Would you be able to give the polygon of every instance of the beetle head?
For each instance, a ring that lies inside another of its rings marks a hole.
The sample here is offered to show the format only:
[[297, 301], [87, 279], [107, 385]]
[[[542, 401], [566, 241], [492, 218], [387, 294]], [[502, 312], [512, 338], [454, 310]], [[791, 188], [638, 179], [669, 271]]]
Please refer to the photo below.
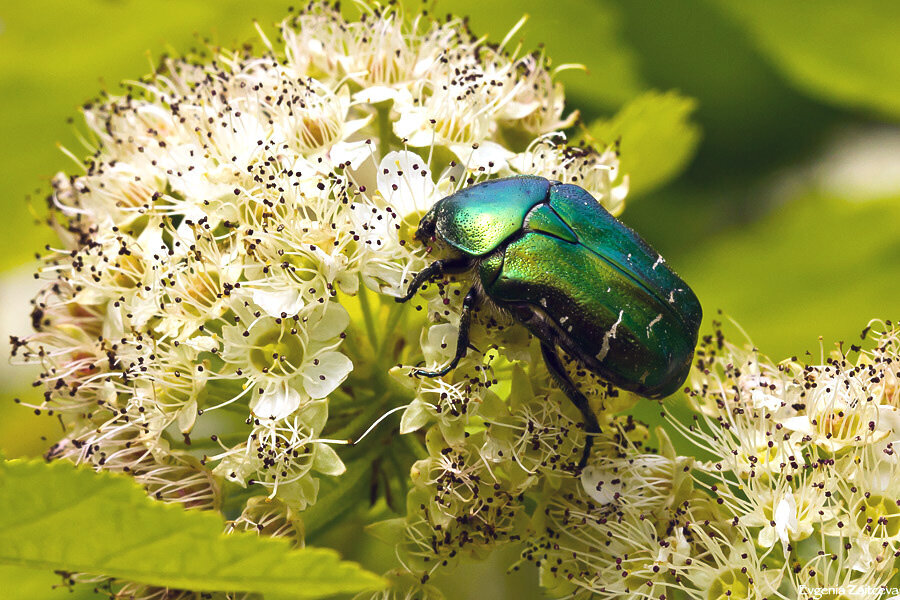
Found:
[[434, 240], [436, 235], [436, 218], [434, 208], [424, 215], [420, 221], [415, 237], [424, 244], [428, 244]]

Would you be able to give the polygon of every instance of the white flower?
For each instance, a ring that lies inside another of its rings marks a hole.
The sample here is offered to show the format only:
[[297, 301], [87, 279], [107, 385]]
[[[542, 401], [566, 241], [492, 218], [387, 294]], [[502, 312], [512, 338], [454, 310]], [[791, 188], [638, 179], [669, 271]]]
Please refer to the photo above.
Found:
[[427, 161], [413, 151], [394, 151], [385, 155], [378, 167], [377, 190], [401, 219], [405, 219], [410, 215], [414, 215], [417, 222], [431, 206], [451, 190], [452, 183], [448, 177], [441, 177], [441, 190], [436, 186]]
[[679, 567], [678, 572], [683, 573], [684, 584], [678, 587], [691, 598], [706, 600], [710, 598], [741, 598], [760, 600], [770, 597], [775, 593], [784, 575], [784, 568], [768, 568], [741, 527], [733, 531], [721, 531], [711, 526], [707, 529], [700, 523], [689, 528], [698, 552], [704, 560], [694, 560]]
[[840, 543], [835, 545], [833, 550], [822, 552], [806, 560], [795, 569], [787, 570], [790, 577], [790, 587], [787, 591], [787, 597], [802, 600], [818, 600], [823, 597], [822, 592], [828, 590], [870, 590], [876, 593], [887, 586], [893, 572], [891, 568], [886, 568], [892, 561], [877, 561], [874, 556], [868, 556], [866, 561], [854, 564], [855, 545], [848, 549], [845, 544]]
[[618, 505], [627, 498], [627, 503], [630, 508], [645, 510], [651, 510], [660, 506], [670, 506], [678, 502], [683, 480], [690, 482], [689, 469], [691, 460], [683, 457], [674, 460], [662, 456], [649, 454], [615, 458], [601, 457], [583, 470], [580, 479], [584, 491], [594, 500], [603, 505]]
[[352, 371], [352, 362], [343, 354], [334, 350], [340, 343], [339, 336], [350, 321], [346, 309], [335, 303], [326, 303], [316, 306], [304, 316], [306, 327], [298, 327], [298, 320], [263, 316], [248, 303], [235, 306], [238, 324], [224, 327], [222, 332], [224, 343], [223, 359], [233, 371], [247, 377], [247, 386], [254, 386], [250, 407], [257, 416], [272, 419], [282, 419], [298, 409], [306, 401], [327, 397]]
[[246, 445], [233, 448], [216, 457], [220, 462], [215, 471], [225, 477], [242, 485], [249, 484], [249, 477], [254, 477], [253, 482], [271, 489], [271, 496], [277, 495], [281, 487], [281, 497], [288, 496], [299, 511], [315, 502], [318, 483], [312, 476], [312, 470], [328, 475], [340, 475], [346, 468], [331, 448], [315, 438], [327, 421], [327, 406], [322, 401], [309, 404], [300, 412], [282, 420], [269, 420], [256, 426]]
[[878, 404], [864, 379], [864, 371], [857, 376], [856, 370], [831, 375], [828, 367], [820, 367], [811, 372], [810, 377], [816, 382], [804, 396], [805, 406], [804, 414], [780, 419], [781, 424], [786, 428], [811, 437], [814, 442], [831, 451], [836, 452], [849, 446], [858, 446], [883, 440], [894, 433], [892, 427], [897, 421], [897, 408]]
[[815, 476], [809, 478], [798, 472], [792, 478], [776, 477], [756, 482], [744, 489], [747, 496], [747, 505], [740, 510], [745, 514], [741, 517], [741, 522], [751, 527], [760, 527], [757, 539], [760, 545], [765, 548], [770, 548], [780, 540], [784, 553], [788, 553], [790, 544], [807, 538], [818, 528], [828, 524], [838, 512], [831, 502], [831, 488], [834, 484], [834, 473]]
[[375, 252], [369, 251], [362, 260], [361, 275], [369, 288], [396, 296], [403, 295], [414, 272], [424, 267], [424, 252], [414, 238], [420, 220], [435, 202], [455, 191], [464, 172], [460, 166], [446, 168], [436, 184], [427, 161], [415, 152], [405, 150], [388, 152], [379, 162], [376, 180], [376, 202], [381, 207], [354, 211], [357, 215], [366, 214], [373, 218], [360, 222], [360, 227], [373, 234], [379, 235], [382, 243]]
[[304, 81], [294, 82], [294, 86], [282, 91], [277, 99], [264, 106], [271, 113], [281, 117], [288, 130], [294, 134], [288, 143], [301, 154], [311, 158], [341, 143], [345, 148], [350, 145], [349, 138], [366, 126], [371, 120], [372, 114], [353, 119], [347, 119], [351, 107], [349, 88], [344, 84], [335, 93], [326, 85], [311, 78]]

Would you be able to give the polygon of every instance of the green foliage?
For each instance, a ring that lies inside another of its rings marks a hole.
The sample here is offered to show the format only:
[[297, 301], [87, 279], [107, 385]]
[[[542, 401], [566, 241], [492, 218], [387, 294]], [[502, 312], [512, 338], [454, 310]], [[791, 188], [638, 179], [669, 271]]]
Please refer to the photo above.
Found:
[[[734, 188], [704, 189], [680, 184], [631, 204], [622, 217], [666, 257], [670, 266], [692, 286], [703, 304], [705, 323], [700, 333], [709, 332], [709, 320], [723, 317], [718, 310], [736, 320], [762, 352], [781, 359], [810, 350], [818, 356], [818, 335], [829, 345], [836, 341], [854, 342], [870, 318], [896, 318], [896, 298], [900, 297], [900, 279], [897, 275], [900, 253], [894, 224], [900, 222], [900, 197], [891, 197], [855, 202], [806, 187], [797, 188], [774, 208], [768, 205], [771, 196], [760, 186], [741, 191]], [[748, 222], [746, 217], [725, 211], [723, 197], [741, 194], [763, 216]], [[696, 215], [690, 222], [679, 221], [683, 213]]]
[[[674, 89], [697, 100], [696, 120], [703, 130], [703, 139], [691, 168], [693, 178], [704, 185], [727, 178], [750, 180], [770, 169], [807, 155], [828, 131], [835, 117], [832, 110], [803, 96], [787, 84], [758, 51], [742, 26], [707, 0], [682, 0], [678, 2], [635, 2], [627, 0], [613, 0], [622, 17], [622, 37], [637, 55], [641, 77], [656, 89]], [[721, 197], [702, 209], [715, 211], [724, 203], [737, 202], [737, 198]], [[679, 217], [679, 224], [686, 224], [696, 216], [697, 212]]]
[[629, 192], [633, 197], [661, 186], [681, 172], [693, 156], [700, 138], [700, 128], [689, 119], [697, 104], [693, 99], [684, 97], [675, 92], [660, 93], [653, 91], [639, 96], [627, 104], [612, 119], [595, 121], [588, 127], [588, 138], [603, 146], [620, 140], [621, 168], [630, 178]]
[[328, 527], [359, 508], [361, 499], [366, 498], [372, 474], [369, 461], [362, 460], [349, 465], [346, 475], [338, 478], [325, 478], [319, 492], [316, 504], [310, 506], [303, 514], [304, 521], [307, 525], [305, 532], [308, 538], [312, 539], [319, 533]]
[[224, 522], [217, 514], [188, 510], [149, 499], [142, 490], [125, 477], [76, 468], [66, 462], [16, 461], [3, 462], [0, 472], [0, 560], [0, 564], [98, 574], [155, 585], [211, 591], [245, 591], [272, 594], [285, 598], [313, 598], [380, 587], [381, 579], [352, 563], [340, 561], [335, 551], [311, 548], [291, 550], [287, 541], [242, 534], [223, 535]]
[[895, 119], [900, 118], [900, 39], [897, 28], [900, 17], [900, 4], [887, 0], [865, 0], [858, 2], [843, 2], [839, 0], [824, 0], [817, 2], [785, 2], [777, 0], [759, 0], [752, 2], [736, 2], [724, 0], [714, 2], [746, 27], [759, 48], [788, 79], [799, 88], [836, 104], [860, 107]]
[[897, 300], [900, 295], [900, 279], [897, 275], [900, 253], [895, 228], [879, 228], [875, 223], [900, 224], [900, 198], [857, 202], [806, 192], [751, 226], [739, 225], [699, 241], [677, 258], [678, 269], [703, 300], [706, 319], [722, 318], [716, 311], [722, 310], [737, 321], [761, 351], [779, 359], [809, 351], [819, 358], [817, 336], [822, 335], [827, 350], [843, 339], [846, 347], [859, 341], [859, 333], [871, 318], [896, 318]]

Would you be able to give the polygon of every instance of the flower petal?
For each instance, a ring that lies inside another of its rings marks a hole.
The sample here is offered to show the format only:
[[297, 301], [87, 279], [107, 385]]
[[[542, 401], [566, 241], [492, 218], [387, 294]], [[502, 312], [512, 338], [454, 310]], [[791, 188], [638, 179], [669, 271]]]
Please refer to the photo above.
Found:
[[285, 418], [299, 408], [302, 401], [302, 395], [285, 381], [272, 383], [264, 390], [253, 398], [249, 404], [249, 407], [257, 417], [263, 418], [280, 419]]
[[327, 302], [315, 314], [308, 319], [307, 326], [310, 340], [322, 342], [330, 340], [336, 337], [346, 329], [350, 321], [350, 316], [344, 307], [336, 302]]
[[213, 352], [219, 349], [219, 343], [217, 339], [211, 336], [203, 335], [198, 335], [185, 340], [184, 344], [193, 349], [199, 352]]
[[590, 497], [601, 504], [609, 504], [615, 502], [624, 490], [624, 485], [619, 475], [606, 469], [602, 469], [594, 466], [588, 466], [583, 470], [580, 478], [583, 489]]
[[374, 156], [372, 145], [363, 140], [351, 142], [342, 141], [335, 144], [329, 151], [329, 157], [333, 163], [338, 165], [349, 164], [352, 169], [357, 170], [368, 159]]
[[253, 290], [253, 302], [269, 315], [277, 318], [285, 316], [289, 316], [296, 315], [304, 305], [304, 301], [298, 289], [287, 288], [281, 290], [259, 289]]
[[435, 186], [425, 160], [415, 153], [410, 151], [395, 151], [387, 154], [380, 163], [377, 178], [377, 187], [382, 196], [391, 203], [401, 217], [414, 213], [427, 210], [434, 203]]
[[392, 100], [400, 93], [396, 89], [386, 86], [370, 86], [355, 93], [353, 96], [354, 101], [363, 103], [376, 104], [388, 100]]
[[787, 429], [801, 433], [812, 435], [814, 431], [809, 417], [805, 415], [801, 415], [783, 419], [779, 422]]
[[459, 328], [453, 324], [447, 323], [441, 323], [429, 327], [422, 341], [422, 349], [427, 364], [431, 365], [435, 364], [439, 365], [448, 361], [455, 355]]
[[789, 542], [789, 533], [797, 531], [798, 527], [796, 516], [797, 507], [796, 502], [792, 493], [787, 493], [779, 501], [774, 510], [773, 520], [775, 524], [774, 529], [781, 541], [786, 547]]
[[770, 548], [774, 545], [776, 540], [775, 529], [772, 527], [767, 525], [761, 529], [758, 535], [758, 542], [761, 547], [766, 548]]
[[475, 147], [471, 145], [457, 144], [452, 145], [451, 149], [470, 172], [482, 169], [487, 173], [493, 174], [508, 167], [511, 159], [516, 155], [495, 142], [483, 141]]
[[412, 401], [406, 409], [401, 417], [400, 430], [401, 435], [413, 432], [423, 427], [427, 424], [431, 417], [426, 404], [417, 398]]
[[346, 378], [352, 370], [353, 365], [349, 358], [339, 352], [331, 352], [320, 353], [313, 362], [304, 367], [304, 390], [314, 399], [324, 398], [337, 388]]
[[337, 476], [341, 475], [346, 471], [346, 467], [332, 447], [323, 443], [316, 443], [312, 469], [326, 475]]
[[428, 121], [428, 114], [424, 109], [417, 107], [404, 107], [400, 112], [400, 116], [398, 120], [394, 122], [393, 129], [396, 136], [402, 140], [406, 140], [406, 145], [414, 147], [422, 147], [431, 145], [435, 135]]

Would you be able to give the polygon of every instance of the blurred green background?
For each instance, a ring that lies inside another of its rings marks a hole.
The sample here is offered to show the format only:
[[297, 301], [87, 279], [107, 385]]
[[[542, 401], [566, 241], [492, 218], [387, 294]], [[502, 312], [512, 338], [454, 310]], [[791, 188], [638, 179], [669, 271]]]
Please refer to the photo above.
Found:
[[[631, 197], [622, 218], [650, 241], [696, 291], [710, 320], [721, 310], [741, 324], [755, 344], [777, 359], [819, 349], [818, 335], [829, 345], [839, 340], [852, 341], [871, 318], [900, 318], [900, 35], [900, 3], [872, 0], [850, 3], [828, 0], [816, 2], [686, 0], [676, 3], [616, 0], [501, 1], [447, 0], [409, 6], [470, 15], [473, 30], [498, 42], [524, 12], [531, 16], [520, 36], [528, 49], [542, 42], [555, 63], [582, 62], [588, 70], [564, 73], [570, 107], [580, 109], [586, 124], [611, 117], [624, 105], [647, 90], [675, 90], [697, 102], [691, 117], [699, 132], [697, 150], [680, 176], [663, 187]], [[71, 120], [79, 121], [79, 106], [102, 90], [116, 93], [118, 81], [142, 76], [165, 53], [181, 53], [206, 40], [228, 46], [256, 41], [252, 18], [267, 28], [285, 15], [288, 2], [171, 0], [37, 0], [27, 3], [4, 2], [0, 8], [0, 166], [2, 170], [0, 284], [2, 336], [28, 333], [28, 300], [36, 289], [31, 277], [34, 253], [51, 240], [47, 230], [35, 224], [52, 175], [60, 170], [76, 172], [77, 166], [58, 149], [59, 144], [82, 154]], [[33, 371], [10, 367], [6, 347], [0, 369], [0, 447], [9, 456], [39, 455], [58, 432], [58, 424], [12, 403], [14, 396], [28, 400], [40, 392], [29, 385]], [[481, 565], [454, 579], [455, 597], [519, 597], [523, 587], [533, 585], [533, 572], [506, 579], [491, 565]], [[22, 590], [22, 598], [64, 597], [65, 592], [47, 592], [54, 575], [37, 577]], [[678, 151], [648, 125], [643, 141], [662, 156]], [[623, 160], [627, 160], [628, 135], [623, 138]]]

